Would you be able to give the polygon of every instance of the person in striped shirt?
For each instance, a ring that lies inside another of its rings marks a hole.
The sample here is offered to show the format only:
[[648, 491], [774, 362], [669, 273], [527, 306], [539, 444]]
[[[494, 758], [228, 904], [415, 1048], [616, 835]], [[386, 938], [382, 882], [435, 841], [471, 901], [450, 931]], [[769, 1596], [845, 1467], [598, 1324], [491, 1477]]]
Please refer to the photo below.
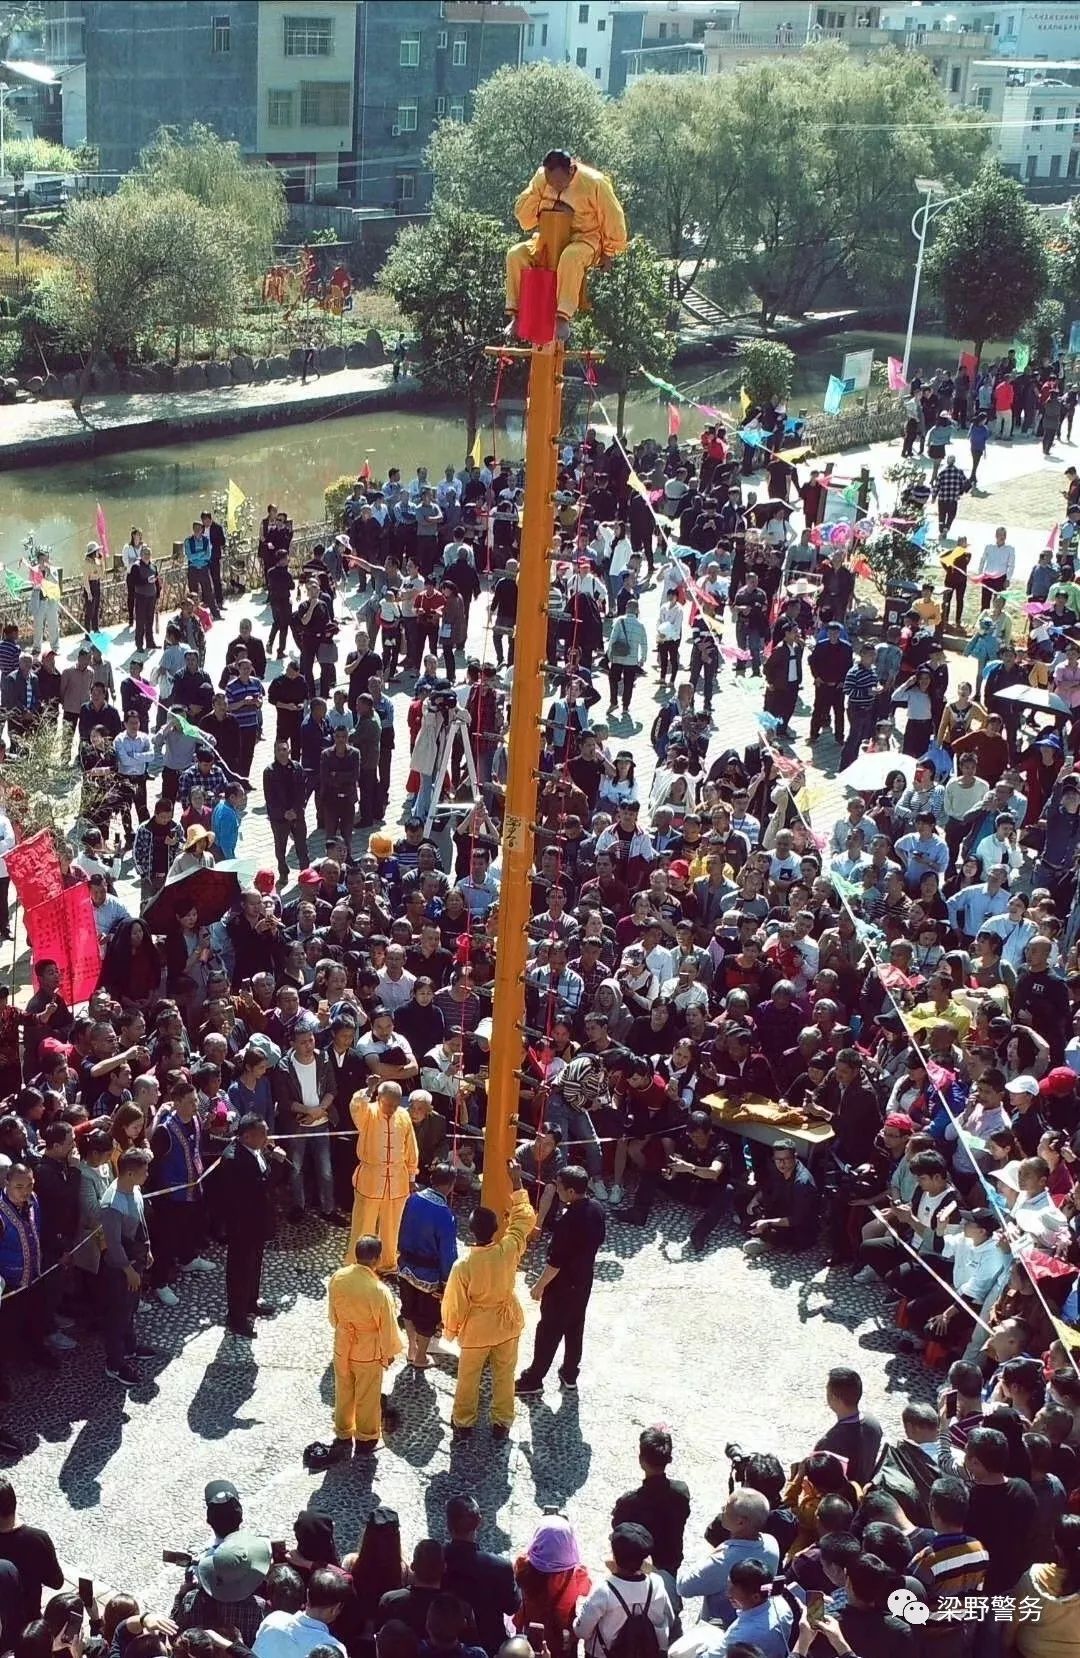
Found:
[[254, 676], [250, 658], [241, 657], [236, 660], [236, 676], [228, 681], [225, 690], [229, 713], [236, 718], [239, 728], [239, 771], [242, 777], [249, 777], [255, 748], [261, 729], [261, 710], [264, 699], [263, 683]]
[[932, 1483], [929, 1500], [931, 1523], [935, 1534], [930, 1542], [913, 1557], [909, 1573], [923, 1584], [931, 1616], [923, 1627], [924, 1651], [938, 1658], [963, 1658], [970, 1648], [970, 1631], [966, 1623], [952, 1619], [942, 1607], [944, 1599], [954, 1603], [981, 1594], [990, 1557], [982, 1542], [965, 1531], [969, 1502], [968, 1487], [961, 1478], [943, 1476]]
[[843, 769], [855, 760], [862, 744], [870, 741], [873, 737], [876, 702], [881, 688], [875, 668], [876, 645], [872, 642], [864, 642], [859, 648], [857, 661], [848, 669], [843, 682], [848, 721], [847, 732], [840, 755], [839, 768]]

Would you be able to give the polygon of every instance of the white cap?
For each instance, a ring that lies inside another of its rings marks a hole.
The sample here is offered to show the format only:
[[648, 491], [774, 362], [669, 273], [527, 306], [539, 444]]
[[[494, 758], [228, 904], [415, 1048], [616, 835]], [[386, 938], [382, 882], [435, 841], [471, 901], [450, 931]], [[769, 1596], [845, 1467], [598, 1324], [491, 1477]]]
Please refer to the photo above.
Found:
[[474, 1034], [478, 1039], [490, 1042], [492, 1038], [493, 1028], [493, 1021], [490, 1016], [479, 1021]]
[[1030, 1075], [1022, 1075], [1006, 1082], [1006, 1090], [1011, 1093], [1019, 1093], [1032, 1096], [1039, 1094], [1039, 1084], [1036, 1078]]

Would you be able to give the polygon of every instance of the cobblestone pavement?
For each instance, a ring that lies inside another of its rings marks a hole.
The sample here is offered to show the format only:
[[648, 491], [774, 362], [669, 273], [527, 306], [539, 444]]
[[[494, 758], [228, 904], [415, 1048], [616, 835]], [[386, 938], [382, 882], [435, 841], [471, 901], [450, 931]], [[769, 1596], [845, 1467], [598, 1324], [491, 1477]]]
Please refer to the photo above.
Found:
[[[488, 1546], [519, 1546], [544, 1507], [560, 1505], [580, 1529], [590, 1562], [603, 1560], [610, 1504], [635, 1479], [638, 1428], [662, 1419], [676, 1435], [676, 1472], [692, 1488], [691, 1540], [720, 1508], [726, 1488], [725, 1441], [797, 1457], [826, 1425], [821, 1382], [831, 1363], [854, 1362], [865, 1377], [868, 1406], [895, 1427], [904, 1396], [928, 1390], [931, 1378], [899, 1346], [879, 1296], [824, 1266], [823, 1258], [746, 1262], [733, 1231], [720, 1230], [704, 1256], [689, 1252], [687, 1212], [660, 1205], [645, 1229], [611, 1222], [588, 1321], [580, 1394], [561, 1394], [553, 1383], [541, 1402], [520, 1406], [508, 1448], [494, 1446], [484, 1425], [468, 1448], [450, 1454], [448, 1422], [455, 1361], [443, 1357], [424, 1378], [397, 1368], [390, 1380], [403, 1423], [373, 1467], [358, 1461], [312, 1477], [301, 1467], [302, 1446], [330, 1434], [330, 1338], [325, 1316], [325, 1280], [340, 1258], [341, 1232], [286, 1228], [267, 1258], [264, 1285], [282, 1309], [249, 1346], [223, 1330], [223, 1274], [185, 1280], [179, 1308], [144, 1307], [140, 1332], [169, 1355], [148, 1364], [148, 1382], [125, 1400], [103, 1376], [100, 1345], [88, 1339], [54, 1377], [17, 1369], [4, 1421], [28, 1446], [15, 1472], [24, 1519], [49, 1527], [69, 1568], [92, 1574], [98, 1585], [131, 1588], [163, 1609], [179, 1577], [159, 1552], [202, 1539], [201, 1488], [214, 1475], [238, 1483], [250, 1520], [269, 1536], [288, 1536], [294, 1514], [307, 1503], [333, 1513], [342, 1547], [352, 1546], [360, 1521], [380, 1501], [399, 1510], [406, 1553], [428, 1529], [441, 1536], [443, 1504], [457, 1490], [472, 1490], [483, 1505]], [[1055, 481], [1073, 449], [1045, 464], [1036, 444], [990, 451], [983, 496], [963, 502], [971, 516], [955, 526], [978, 548], [1000, 520], [998, 499], [1037, 487], [1038, 501], [1025, 522], [1006, 518], [1027, 570], [1053, 513], [1042, 479]], [[762, 684], [750, 678], [725, 682], [717, 702], [717, 743], [740, 745], [756, 739]], [[635, 692], [633, 727], [615, 724], [612, 735], [633, 750], [646, 785], [653, 766], [647, 733], [658, 702], [652, 665]], [[827, 826], [840, 811], [830, 741], [819, 744], [811, 774], [815, 821]], [[208, 664], [215, 681], [238, 618], [250, 614], [264, 630], [270, 620], [259, 595], [244, 595], [211, 634]], [[273, 867], [271, 836], [260, 806], [245, 821], [240, 850], [253, 867]], [[407, 762], [404, 735], [395, 755], [390, 821], [398, 818]], [[470, 647], [483, 647], [485, 604], [474, 606]], [[878, 477], [897, 450], [879, 445], [866, 456]], [[403, 733], [407, 696], [399, 681], [393, 701]], [[131, 653], [131, 635], [118, 633], [117, 666]], [[526, 1260], [526, 1278], [536, 1278], [542, 1258], [534, 1249]], [[658, 603], [655, 589], [642, 602], [650, 626]], [[527, 1301], [526, 1355], [537, 1307]], [[266, 740], [256, 756], [256, 776], [271, 756]], [[121, 881], [121, 896], [134, 901], [134, 885]], [[846, 472], [865, 457], [844, 456]]]

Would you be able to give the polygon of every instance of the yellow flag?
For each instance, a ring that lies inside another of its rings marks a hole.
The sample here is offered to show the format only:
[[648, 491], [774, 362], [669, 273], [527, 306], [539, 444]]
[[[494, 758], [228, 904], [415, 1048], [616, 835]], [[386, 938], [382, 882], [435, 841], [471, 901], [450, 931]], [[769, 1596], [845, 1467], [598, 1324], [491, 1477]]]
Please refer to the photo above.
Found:
[[810, 452], [809, 446], [804, 445], [783, 450], [778, 453], [778, 458], [793, 464], [805, 458]]
[[60, 599], [60, 586], [56, 581], [45, 578], [41, 583], [41, 593], [46, 600], [57, 601]]
[[741, 386], [739, 394], [740, 411], [743, 416], [751, 406], [751, 400], [746, 391], [745, 386]]
[[1058, 1318], [1053, 1316], [1052, 1321], [1057, 1336], [1066, 1348], [1072, 1350], [1080, 1350], [1080, 1331], [1068, 1325]]
[[640, 477], [635, 470], [631, 469], [628, 476], [628, 485], [636, 493], [644, 499], [648, 500], [648, 492], [646, 487]]
[[478, 431], [475, 437], [473, 445], [469, 453], [469, 458], [472, 465], [479, 468], [483, 457], [482, 434]]
[[964, 557], [970, 555], [970, 549], [966, 547], [954, 549], [944, 554], [939, 554], [939, 562], [943, 567], [948, 568]]
[[228, 482], [226, 502], [226, 528], [231, 533], [235, 533], [238, 526], [238, 514], [240, 509], [246, 502], [247, 498], [231, 478]]

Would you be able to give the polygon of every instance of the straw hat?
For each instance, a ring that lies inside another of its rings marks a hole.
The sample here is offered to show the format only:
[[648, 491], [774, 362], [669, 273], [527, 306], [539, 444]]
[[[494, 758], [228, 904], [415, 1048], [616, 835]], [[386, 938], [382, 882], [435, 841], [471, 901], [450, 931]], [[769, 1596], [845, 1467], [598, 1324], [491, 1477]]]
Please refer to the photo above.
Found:
[[214, 833], [197, 824], [193, 824], [188, 827], [183, 850], [191, 851], [205, 844], [206, 848], [212, 847], [216, 839]]

